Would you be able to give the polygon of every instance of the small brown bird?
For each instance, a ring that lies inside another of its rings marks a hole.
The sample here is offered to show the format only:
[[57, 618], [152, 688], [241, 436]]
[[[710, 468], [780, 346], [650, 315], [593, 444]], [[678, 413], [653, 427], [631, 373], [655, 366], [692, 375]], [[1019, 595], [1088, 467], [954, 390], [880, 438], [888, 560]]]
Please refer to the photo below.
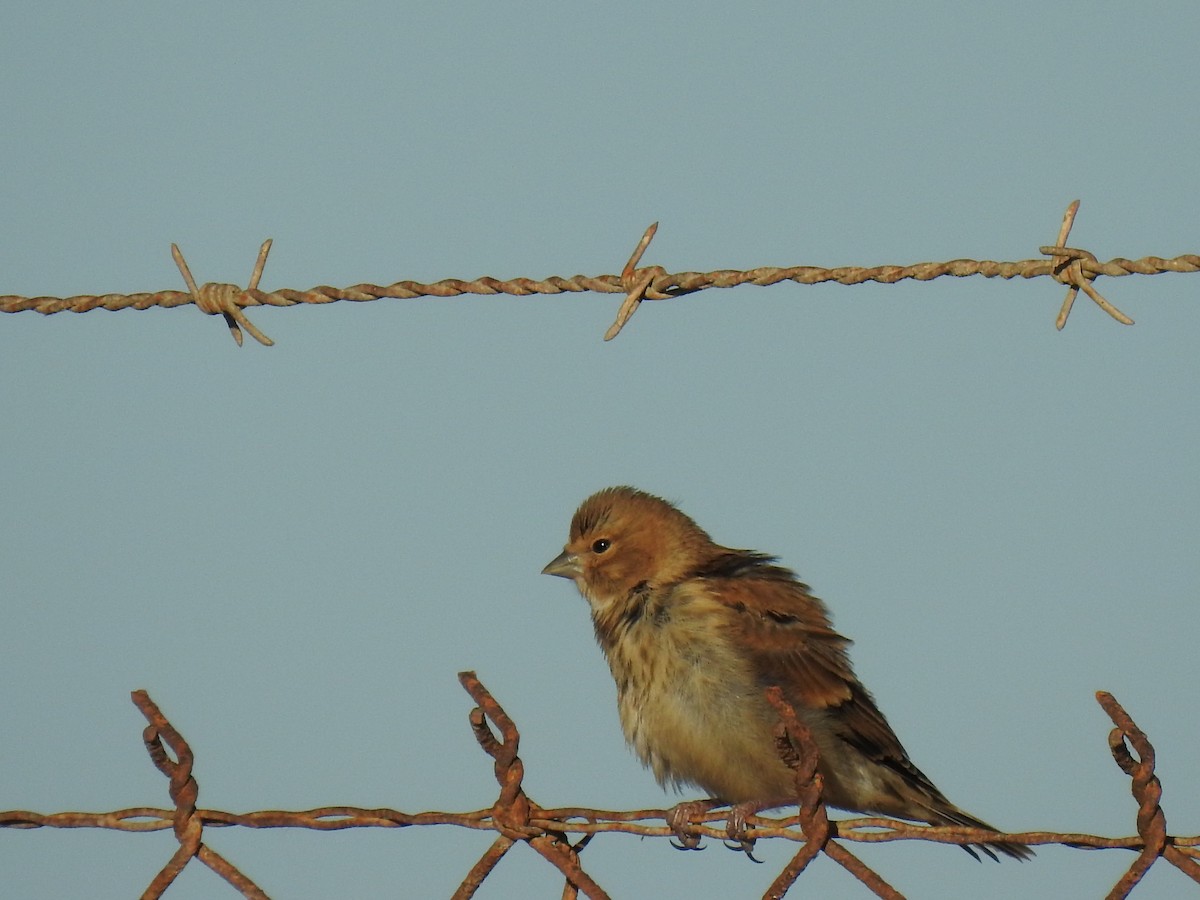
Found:
[[[938, 825], [957, 825], [996, 830], [953, 805], [911, 761], [868, 691], [855, 676], [846, 649], [851, 642], [834, 631], [826, 608], [790, 570], [776, 565], [774, 556], [719, 546], [692, 519], [666, 501], [628, 486], [606, 488], [584, 501], [574, 515], [565, 549], [542, 572], [571, 579], [590, 606], [596, 635], [617, 684], [619, 713], [626, 740], [663, 787], [695, 784], [721, 802], [763, 809], [796, 803], [793, 772], [778, 758], [771, 730], [779, 718], [764, 696], [764, 688], [777, 684], [812, 733], [819, 751], [824, 800], [830, 805], [859, 813], [891, 816]], [[1028, 846], [991, 840], [979, 846], [995, 860], [994, 850], [1020, 860], [1033, 855]]]

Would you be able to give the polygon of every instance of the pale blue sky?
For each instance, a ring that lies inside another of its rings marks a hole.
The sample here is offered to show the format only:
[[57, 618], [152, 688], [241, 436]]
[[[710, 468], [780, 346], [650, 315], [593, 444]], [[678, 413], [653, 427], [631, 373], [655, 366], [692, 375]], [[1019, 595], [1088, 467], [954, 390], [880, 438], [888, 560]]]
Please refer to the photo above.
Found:
[[[1169, 832], [1200, 834], [1194, 703], [1200, 563], [1200, 275], [1101, 280], [1098, 287], [1139, 324], [1122, 328], [1081, 299], [1063, 334], [1052, 326], [1064, 290], [1047, 280], [717, 290], [643, 308], [616, 342], [600, 341], [620, 302], [612, 295], [400, 301], [250, 311], [277, 346], [235, 348], [222, 322], [193, 309], [0, 316], [4, 623], [0, 635], [0, 809], [97, 810], [167, 803], [167, 783], [145, 757], [130, 689], [147, 688], [195, 749], [201, 805], [239, 811], [341, 804], [468, 811], [493, 802], [491, 764], [471, 739], [456, 671], [473, 667], [520, 725], [529, 794], [543, 804], [629, 808], [672, 804], [622, 744], [611, 681], [572, 586], [537, 573], [562, 547], [572, 509], [595, 488], [626, 482], [675, 499], [722, 543], [777, 553], [828, 602], [865, 681], [916, 761], [956, 803], [1001, 827], [1132, 834], [1135, 810], [1093, 691], [1112, 690], [1156, 743]], [[65, 295], [181, 288], [168, 245], [179, 242], [198, 281], [245, 281], [261, 240], [276, 239], [262, 287], [618, 272], [647, 223], [663, 223], [643, 262], [673, 270], [1029, 258], [1053, 239], [1068, 201], [1084, 200], [1071, 242], [1102, 257], [1198, 252], [1196, 162], [1200, 148], [1195, 3], [1115, 3], [721, 4], [51, 3], [7, 8], [0, 29], [0, 198], [5, 214], [0, 293]], [[448, 896], [491, 838], [443, 827], [329, 834], [211, 830], [207, 839], [275, 897]], [[898, 843], [851, 848], [910, 897], [1103, 896], [1133, 855], [1046, 849], [1030, 864], [978, 865], [952, 847]], [[139, 894], [175, 848], [173, 835], [47, 830], [0, 832], [0, 875], [6, 896], [124, 898]], [[701, 854], [614, 834], [594, 840], [583, 864], [615, 896], [759, 896], [795, 848], [762, 844], [758, 867], [714, 845]], [[524, 847], [513, 850], [479, 897], [559, 896], [559, 876]], [[824, 858], [802, 877], [803, 896], [867, 896]], [[196, 863], [167, 894], [174, 900], [236, 895]], [[1161, 862], [1135, 897], [1178, 898], [1192, 883]]]

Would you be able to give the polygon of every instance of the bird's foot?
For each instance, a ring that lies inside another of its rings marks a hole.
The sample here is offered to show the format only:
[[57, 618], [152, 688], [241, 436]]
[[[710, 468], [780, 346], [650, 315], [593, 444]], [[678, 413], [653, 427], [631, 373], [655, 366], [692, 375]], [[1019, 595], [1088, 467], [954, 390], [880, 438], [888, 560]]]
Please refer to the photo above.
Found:
[[666, 822], [679, 842], [672, 840], [672, 845], [681, 850], [699, 850], [704, 849], [701, 845], [701, 836], [691, 832], [692, 820], [698, 816], [708, 812], [715, 807], [722, 805], [721, 801], [715, 799], [699, 800], [679, 803], [667, 811]]
[[726, 848], [744, 853], [752, 862], [759, 863], [763, 862], [752, 855], [756, 840], [748, 835], [751, 828], [747, 823], [747, 819], [765, 807], [761, 803], [753, 802], [732, 805], [727, 817], [726, 832], [728, 837], [725, 843]]

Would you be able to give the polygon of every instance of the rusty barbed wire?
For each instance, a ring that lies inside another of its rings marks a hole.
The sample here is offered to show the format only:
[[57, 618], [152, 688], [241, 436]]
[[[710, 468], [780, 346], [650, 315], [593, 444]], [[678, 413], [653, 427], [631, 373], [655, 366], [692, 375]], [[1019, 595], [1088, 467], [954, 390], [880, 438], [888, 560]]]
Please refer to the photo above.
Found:
[[[519, 733], [515, 724], [473, 672], [459, 673], [459, 681], [477, 704], [469, 713], [470, 728], [482, 749], [492, 758], [500, 795], [490, 808], [463, 813], [438, 812], [406, 813], [387, 808], [325, 807], [300, 811], [266, 810], [239, 814], [199, 808], [192, 748], [143, 690], [132, 692], [132, 700], [149, 722], [142, 740], [153, 763], [168, 779], [173, 808], [135, 807], [104, 813], [69, 812], [45, 814], [22, 810], [0, 811], [0, 828], [97, 828], [135, 832], [174, 830], [180, 846], [141, 896], [148, 899], [160, 897], [192, 859], [199, 859], [247, 898], [268, 896], [248, 877], [203, 841], [205, 827], [298, 828], [326, 831], [354, 828], [447, 825], [498, 832], [496, 839], [472, 866], [453, 895], [454, 900], [469, 900], [508, 852], [524, 842], [565, 876], [564, 897], [603, 900], [609, 896], [582, 867], [579, 855], [596, 834], [618, 832], [648, 837], [683, 836], [672, 823], [672, 810], [613, 811], [587, 808], [545, 808], [532, 801], [523, 788], [524, 767], [518, 755]], [[1115, 839], [1080, 833], [1028, 832], [1009, 834], [968, 827], [933, 827], [877, 817], [830, 821], [821, 798], [822, 781], [817, 769], [818, 752], [812, 737], [778, 688], [769, 688], [766, 696], [780, 715], [775, 737], [780, 758], [795, 772], [798, 815], [776, 818], [753, 815], [718, 828], [710, 824], [730, 816], [714, 807], [689, 819], [686, 839], [737, 837], [747, 850], [759, 839], [779, 838], [802, 844], [763, 897], [782, 898], [814, 858], [823, 852], [879, 897], [895, 900], [903, 895], [844, 846], [844, 842], [878, 843], [899, 840], [919, 840], [964, 845], [1000, 840], [1027, 845], [1059, 845], [1073, 848], [1134, 850], [1138, 857], [1106, 897], [1113, 900], [1126, 897], [1160, 857], [1200, 884], [1200, 837], [1168, 836], [1161, 806], [1161, 786], [1154, 772], [1155, 754], [1149, 740], [1110, 693], [1097, 692], [1097, 700], [1115, 725], [1108, 738], [1113, 759], [1131, 779], [1131, 791], [1138, 805], [1136, 836]]]
[[1080, 204], [1076, 199], [1068, 208], [1055, 244], [1039, 247], [1039, 252], [1051, 258], [1007, 262], [969, 259], [867, 267], [765, 266], [752, 269], [669, 273], [662, 266], [638, 267], [659, 225], [655, 222], [646, 230], [620, 275], [498, 279], [486, 276], [470, 280], [450, 278], [431, 283], [403, 280], [387, 285], [364, 283], [342, 288], [321, 285], [305, 290], [260, 291], [258, 285], [272, 241], [264, 241], [247, 287], [212, 282], [197, 286], [177, 245], [171, 244], [172, 254], [189, 291], [167, 290], [150, 293], [88, 295], [65, 297], [0, 295], [0, 312], [36, 311], [45, 315], [68, 311], [170, 308], [194, 303], [204, 314], [222, 315], [236, 343], [241, 346], [243, 329], [266, 347], [275, 343], [249, 321], [243, 310], [255, 306], [289, 306], [343, 301], [364, 302], [385, 298], [452, 297], [468, 294], [521, 296], [581, 292], [625, 294], [625, 298], [604, 339], [612, 340], [623, 328], [644, 300], [667, 300], [711, 288], [728, 288], [743, 285], [769, 286], [789, 281], [801, 284], [832, 282], [849, 285], [871, 282], [889, 284], [904, 280], [928, 281], [941, 277], [1031, 278], [1049, 276], [1069, 288], [1055, 325], [1062, 330], [1080, 290], [1117, 321], [1130, 326], [1134, 322], [1095, 290], [1092, 282], [1100, 275], [1112, 277], [1200, 271], [1200, 255], [1187, 254], [1168, 259], [1150, 255], [1136, 260], [1117, 257], [1103, 263], [1088, 251], [1065, 246]]

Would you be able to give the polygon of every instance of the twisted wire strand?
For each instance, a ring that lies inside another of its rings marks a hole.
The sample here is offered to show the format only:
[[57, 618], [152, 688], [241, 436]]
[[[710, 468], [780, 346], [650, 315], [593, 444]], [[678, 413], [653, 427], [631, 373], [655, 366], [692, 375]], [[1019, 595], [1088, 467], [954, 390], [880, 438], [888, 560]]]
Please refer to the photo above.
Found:
[[265, 292], [258, 287], [272, 241], [263, 242], [247, 288], [225, 283], [196, 284], [178, 246], [170, 246], [188, 291], [166, 290], [148, 293], [85, 295], [67, 297], [0, 295], [0, 312], [34, 311], [46, 315], [69, 311], [169, 308], [193, 304], [206, 314], [223, 316], [235, 341], [241, 346], [243, 330], [268, 347], [274, 342], [250, 323], [243, 310], [251, 307], [374, 301], [385, 298], [412, 299], [423, 297], [448, 298], [468, 295], [517, 297], [571, 293], [625, 294], [625, 300], [604, 339], [610, 340], [622, 330], [643, 300], [666, 300], [713, 288], [730, 288], [745, 285], [770, 286], [786, 282], [813, 284], [832, 282], [847, 285], [869, 283], [891, 284], [905, 280], [928, 281], [941, 277], [1032, 278], [1049, 276], [1069, 288], [1055, 325], [1061, 330], [1080, 290], [1114, 319], [1126, 325], [1134, 322], [1095, 290], [1093, 283], [1098, 276], [1116, 277], [1200, 271], [1200, 254], [1186, 254], [1170, 258], [1147, 256], [1133, 260], [1119, 256], [1102, 263], [1092, 253], [1065, 245], [1079, 207], [1078, 199], [1068, 207], [1056, 243], [1038, 248], [1048, 258], [1013, 261], [962, 259], [901, 265], [823, 267], [806, 265], [668, 273], [662, 266], [638, 267], [659, 224], [648, 227], [619, 275], [499, 279], [487, 276], [471, 279], [449, 278], [430, 283], [402, 279], [387, 285], [364, 283], [339, 288], [321, 284], [305, 290], [280, 289]]

